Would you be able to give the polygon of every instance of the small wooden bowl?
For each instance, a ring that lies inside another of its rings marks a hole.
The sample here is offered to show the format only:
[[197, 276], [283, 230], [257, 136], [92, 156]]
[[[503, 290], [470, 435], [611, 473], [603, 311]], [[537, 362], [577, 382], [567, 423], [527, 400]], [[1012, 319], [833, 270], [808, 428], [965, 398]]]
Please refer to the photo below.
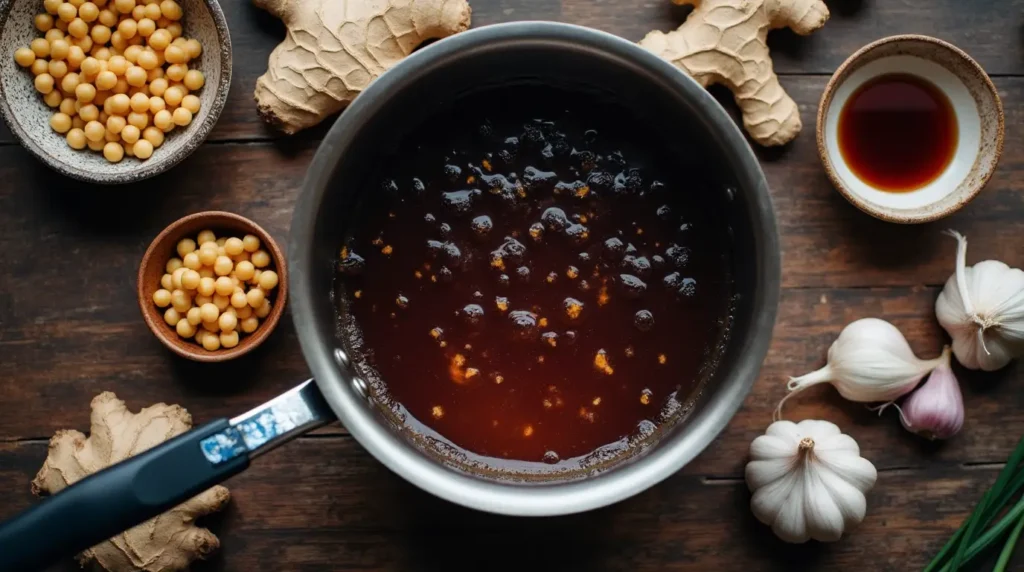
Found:
[[[167, 347], [178, 355], [198, 362], [220, 362], [236, 358], [249, 352], [262, 343], [277, 325], [282, 315], [287, 299], [288, 276], [285, 258], [281, 250], [270, 234], [254, 222], [237, 214], [219, 211], [205, 211], [183, 217], [165, 228], [152, 242], [143, 256], [139, 269], [137, 290], [140, 309], [147, 324], [156, 337]], [[163, 316], [164, 311], [153, 304], [153, 295], [160, 287], [160, 280], [165, 272], [166, 262], [177, 255], [176, 246], [181, 239], [194, 238], [203, 229], [210, 229], [216, 234], [227, 233], [240, 237], [245, 234], [252, 234], [259, 238], [263, 249], [270, 254], [273, 268], [279, 275], [279, 285], [271, 292], [272, 308], [268, 316], [261, 321], [256, 331], [241, 337], [239, 344], [233, 348], [208, 351], [191, 340], [182, 339], [174, 329], [165, 322]]]
[[[952, 214], [967, 204], [981, 191], [993, 173], [1002, 151], [1004, 128], [1003, 110], [997, 90], [983, 69], [965, 52], [942, 40], [922, 35], [900, 35], [880, 39], [865, 46], [849, 57], [836, 71], [827, 85], [820, 101], [817, 116], [817, 144], [820, 157], [831, 182], [846, 199], [865, 212], [879, 219], [904, 224], [929, 222]], [[957, 118], [959, 135], [957, 148], [950, 164], [938, 178], [919, 189], [897, 193], [878, 190], [856, 176], [846, 163], [838, 145], [838, 118], [843, 106], [854, 91], [869, 80], [888, 73], [908, 73], [922, 78], [933, 84], [949, 98]]]

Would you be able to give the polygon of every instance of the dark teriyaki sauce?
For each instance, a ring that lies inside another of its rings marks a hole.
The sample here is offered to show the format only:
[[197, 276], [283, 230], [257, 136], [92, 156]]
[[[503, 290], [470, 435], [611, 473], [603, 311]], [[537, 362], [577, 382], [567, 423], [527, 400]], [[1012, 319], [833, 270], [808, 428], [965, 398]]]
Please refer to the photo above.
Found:
[[936, 85], [925, 79], [911, 74], [893, 73], [879, 76], [866, 82], [854, 91], [840, 112], [838, 128], [838, 144], [844, 160], [856, 176], [872, 187], [889, 192], [905, 192], [917, 190], [936, 180], [947, 168], [954, 157], [959, 139], [956, 114], [948, 97]]
[[710, 357], [723, 339], [733, 288], [730, 275], [730, 247], [722, 201], [724, 192], [703, 178], [710, 169], [669, 153], [671, 145], [647, 132], [633, 117], [614, 105], [525, 87], [470, 97], [409, 134], [381, 167], [349, 237], [339, 251], [338, 295], [355, 323], [349, 338], [384, 394], [384, 401], [402, 414], [409, 427], [428, 427], [457, 449], [507, 465], [508, 460], [564, 466], [595, 456], [621, 453], [680, 411], [706, 375]]

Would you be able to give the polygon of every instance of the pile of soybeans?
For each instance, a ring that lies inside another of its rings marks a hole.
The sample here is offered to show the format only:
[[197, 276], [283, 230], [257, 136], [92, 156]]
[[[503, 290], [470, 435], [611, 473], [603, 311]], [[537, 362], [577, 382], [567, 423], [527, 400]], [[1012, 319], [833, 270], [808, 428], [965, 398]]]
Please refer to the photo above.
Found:
[[194, 93], [203, 87], [205, 80], [202, 71], [188, 67], [203, 51], [198, 40], [184, 38], [182, 24], [183, 10], [175, 0], [43, 0], [44, 12], [35, 16], [35, 27], [45, 35], [14, 51], [15, 62], [35, 74], [34, 85], [48, 106], [56, 110], [49, 122], [53, 130], [64, 135], [69, 146], [77, 150], [88, 148], [102, 153], [109, 162], [120, 162], [126, 154], [144, 160], [149, 158], [174, 128], [188, 126], [200, 109], [200, 100]]

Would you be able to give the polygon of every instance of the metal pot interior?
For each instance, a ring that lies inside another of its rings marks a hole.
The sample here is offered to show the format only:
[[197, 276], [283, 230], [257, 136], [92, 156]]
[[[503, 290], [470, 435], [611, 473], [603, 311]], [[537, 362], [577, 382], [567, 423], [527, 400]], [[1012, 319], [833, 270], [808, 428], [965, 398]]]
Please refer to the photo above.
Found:
[[[767, 349], [777, 305], [779, 264], [778, 239], [765, 181], [747, 143], [720, 106], [689, 78], [636, 46], [602, 33], [559, 24], [522, 23], [476, 29], [423, 49], [380, 78], [342, 116], [327, 137], [312, 166], [296, 211], [290, 252], [295, 298], [293, 308], [306, 356], [328, 401], [355, 437], [381, 461], [421, 487], [462, 504], [509, 514], [556, 514], [596, 507], [638, 492], [677, 470], [701, 451], [726, 424], [747, 394]], [[656, 131], [683, 168], [694, 169], [709, 179], [728, 220], [735, 295], [728, 340], [722, 347], [714, 373], [676, 421], [668, 424], [637, 454], [585, 474], [509, 479], [507, 475], [474, 471], [463, 464], [452, 463], [394, 423], [389, 414], [376, 405], [346, 344], [332, 291], [339, 246], [360, 214], [360, 200], [371, 191], [382, 160], [417, 124], [469, 94], [522, 82], [538, 83], [586, 97], [608, 97], [627, 104], [644, 125]], [[508, 489], [533, 489], [531, 500]]]

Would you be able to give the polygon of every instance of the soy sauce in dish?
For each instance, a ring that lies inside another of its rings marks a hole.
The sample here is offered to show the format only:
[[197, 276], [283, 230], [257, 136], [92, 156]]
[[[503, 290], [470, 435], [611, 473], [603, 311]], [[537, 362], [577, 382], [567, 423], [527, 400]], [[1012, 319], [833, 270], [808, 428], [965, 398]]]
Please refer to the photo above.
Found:
[[339, 251], [337, 292], [352, 321], [341, 326], [376, 394], [408, 429], [426, 437], [433, 447], [481, 466], [528, 472], [546, 467], [572, 469], [622, 456], [664, 424], [680, 416], [688, 399], [713, 369], [714, 356], [725, 335], [732, 292], [728, 236], [720, 202], [725, 190], [700, 179], [700, 171], [691, 171], [617, 107], [585, 101], [551, 99], [551, 90], [520, 89], [465, 101], [406, 137], [395, 155], [383, 163], [353, 230]]
[[838, 128], [839, 148], [845, 162], [857, 177], [874, 188], [890, 192], [907, 192], [922, 188], [937, 179], [951, 162], [958, 144], [958, 129], [955, 111], [947, 96], [930, 81], [912, 74], [894, 73], [879, 76], [858, 87], [846, 102], [840, 113]]

